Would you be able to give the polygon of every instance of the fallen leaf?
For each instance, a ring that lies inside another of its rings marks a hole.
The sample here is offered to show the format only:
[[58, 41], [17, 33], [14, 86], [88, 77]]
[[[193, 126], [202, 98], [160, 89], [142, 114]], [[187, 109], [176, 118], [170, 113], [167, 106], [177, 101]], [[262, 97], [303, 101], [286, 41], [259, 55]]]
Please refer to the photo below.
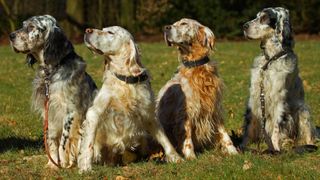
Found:
[[151, 154], [149, 158], [149, 160], [151, 160], [158, 159], [163, 160], [164, 156], [164, 154], [161, 150], [160, 152]]
[[243, 165], [243, 169], [244, 171], [248, 170], [252, 168], [252, 163], [250, 161], [246, 160], [245, 160]]
[[131, 180], [129, 178], [121, 176], [116, 176], [115, 180]]

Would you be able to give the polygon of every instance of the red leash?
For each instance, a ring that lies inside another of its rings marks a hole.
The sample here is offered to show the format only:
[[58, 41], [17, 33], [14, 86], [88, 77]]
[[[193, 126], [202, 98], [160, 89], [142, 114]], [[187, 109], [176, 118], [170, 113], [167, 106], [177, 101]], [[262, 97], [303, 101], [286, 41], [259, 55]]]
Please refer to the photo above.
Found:
[[45, 150], [47, 155], [49, 159], [53, 164], [59, 168], [61, 168], [60, 164], [59, 151], [58, 154], [58, 163], [56, 163], [53, 159], [50, 154], [50, 152], [48, 148], [47, 139], [48, 125], [48, 121], [49, 105], [49, 81], [46, 77], [45, 82], [45, 100], [44, 105], [45, 109], [44, 124], [44, 140]]

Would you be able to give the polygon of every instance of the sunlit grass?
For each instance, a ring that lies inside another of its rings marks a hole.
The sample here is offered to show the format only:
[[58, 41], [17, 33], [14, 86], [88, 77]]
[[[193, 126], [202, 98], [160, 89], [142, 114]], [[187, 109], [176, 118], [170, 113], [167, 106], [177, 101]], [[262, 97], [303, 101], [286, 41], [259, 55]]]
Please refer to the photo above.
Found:
[[[106, 177], [110, 179], [121, 176], [137, 179], [228, 179], [232, 178], [247, 179], [274, 179], [279, 178], [286, 179], [301, 178], [314, 179], [320, 176], [320, 152], [303, 155], [299, 155], [288, 152], [278, 156], [258, 155], [247, 153], [232, 157], [225, 157], [215, 150], [208, 151], [200, 155], [197, 160], [176, 164], [158, 164], [154, 162], [142, 162], [121, 167], [94, 166], [94, 172], [83, 175], [79, 175], [76, 168], [54, 172], [43, 168], [46, 163], [46, 159], [42, 145], [42, 122], [30, 108], [31, 84], [34, 74], [34, 70], [27, 67], [24, 62], [25, 57], [21, 54], [15, 54], [9, 47], [3, 46], [0, 50], [1, 59], [0, 64], [0, 172], [1, 178], [40, 178], [44, 176], [55, 177], [74, 178], [91, 177], [95, 179]], [[250, 69], [253, 59], [260, 51], [258, 42], [218, 42], [215, 53], [210, 57], [218, 62], [220, 75], [224, 81], [225, 85], [224, 97], [225, 119], [228, 131], [239, 129], [242, 125], [244, 109], [248, 94]], [[320, 126], [320, 79], [319, 70], [320, 44], [316, 41], [304, 41], [296, 43], [295, 51], [299, 58], [300, 74], [304, 81], [306, 100], [312, 111], [313, 120], [316, 125]], [[172, 77], [178, 65], [177, 52], [174, 48], [169, 48], [163, 43], [143, 43], [139, 44], [142, 54], [142, 61], [152, 74], [152, 84], [155, 94]], [[87, 62], [87, 72], [93, 77], [97, 84], [101, 86], [103, 67], [103, 61], [101, 57], [94, 55], [82, 45], [77, 45], [76, 50]], [[249, 165], [249, 170], [242, 169], [246, 160]]]

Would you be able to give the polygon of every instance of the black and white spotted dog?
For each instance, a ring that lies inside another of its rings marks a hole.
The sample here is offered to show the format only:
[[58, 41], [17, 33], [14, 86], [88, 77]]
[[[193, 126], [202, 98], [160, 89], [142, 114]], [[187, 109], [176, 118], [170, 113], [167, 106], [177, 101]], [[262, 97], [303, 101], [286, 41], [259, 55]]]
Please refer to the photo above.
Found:
[[[49, 104], [49, 123], [47, 139], [50, 154], [55, 162], [60, 161], [61, 167], [71, 167], [76, 161], [77, 150], [79, 135], [78, 131], [87, 111], [88, 107], [92, 104], [96, 88], [96, 85], [89, 75], [85, 72], [86, 64], [81, 57], [76, 54], [72, 44], [66, 37], [54, 18], [48, 14], [43, 16], [34, 16], [23, 22], [22, 28], [10, 34], [10, 41], [15, 52], [21, 52], [27, 54], [27, 61], [31, 66], [38, 61], [39, 65], [33, 84], [33, 91], [32, 102], [34, 109], [40, 113], [44, 118], [45, 84], [45, 78], [49, 79], [49, 91], [50, 95]], [[55, 166], [50, 160], [47, 165], [48, 167], [55, 168]]]
[[299, 75], [298, 62], [297, 57], [293, 51], [294, 42], [292, 36], [292, 30], [289, 17], [289, 10], [280, 7], [275, 8], [267, 8], [258, 13], [256, 18], [244, 24], [244, 33], [247, 38], [252, 39], [257, 39], [261, 40], [261, 45], [262, 53], [255, 58], [253, 66], [251, 70], [251, 77], [250, 96], [245, 117], [245, 132], [242, 147], [246, 146], [249, 140], [257, 141], [263, 137], [268, 145], [270, 151], [280, 151], [282, 144], [288, 140], [292, 140], [296, 143], [303, 144], [314, 144], [315, 136], [315, 130], [310, 120], [310, 115], [309, 110], [304, 100], [304, 91], [302, 81]]

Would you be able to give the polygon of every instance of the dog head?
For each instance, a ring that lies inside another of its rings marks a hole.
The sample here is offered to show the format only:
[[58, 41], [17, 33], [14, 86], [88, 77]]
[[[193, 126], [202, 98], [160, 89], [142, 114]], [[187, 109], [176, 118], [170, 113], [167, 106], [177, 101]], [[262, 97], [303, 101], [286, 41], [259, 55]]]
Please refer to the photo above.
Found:
[[207, 27], [194, 20], [185, 18], [184, 18], [180, 20], [171, 25], [168, 25], [164, 27], [164, 38], [168, 46], [174, 45], [178, 47], [183, 53], [193, 53], [193, 50], [197, 49], [198, 50], [200, 49], [206, 53], [207, 53], [214, 48], [215, 42], [215, 37], [212, 31]]
[[28, 54], [27, 58], [27, 62], [32, 65], [36, 61], [33, 55], [38, 55], [39, 52], [43, 51], [43, 59], [45, 64], [55, 65], [73, 48], [70, 42], [66, 38], [62, 30], [58, 27], [56, 20], [52, 16], [48, 15], [44, 15], [42, 16], [34, 16], [30, 18], [23, 22], [22, 28], [16, 31], [12, 32], [9, 36], [11, 45], [13, 49], [17, 52]]
[[141, 64], [139, 60], [139, 54], [135, 43], [131, 34], [125, 29], [121, 27], [117, 26], [110, 27], [104, 28], [102, 30], [87, 28], [84, 37], [84, 41], [87, 47], [94, 52], [104, 56], [108, 60], [112, 61], [112, 64], [117, 66], [121, 68], [125, 68], [134, 75], [141, 73]]
[[293, 47], [292, 40], [292, 32], [289, 15], [289, 11], [288, 10], [281, 7], [277, 7], [275, 8], [266, 8], [257, 14], [256, 18], [244, 24], [243, 28], [244, 34], [247, 38], [252, 39], [256, 39], [263, 40], [267, 39], [274, 38], [275, 41], [279, 41], [282, 45], [291, 47], [292, 45]]

